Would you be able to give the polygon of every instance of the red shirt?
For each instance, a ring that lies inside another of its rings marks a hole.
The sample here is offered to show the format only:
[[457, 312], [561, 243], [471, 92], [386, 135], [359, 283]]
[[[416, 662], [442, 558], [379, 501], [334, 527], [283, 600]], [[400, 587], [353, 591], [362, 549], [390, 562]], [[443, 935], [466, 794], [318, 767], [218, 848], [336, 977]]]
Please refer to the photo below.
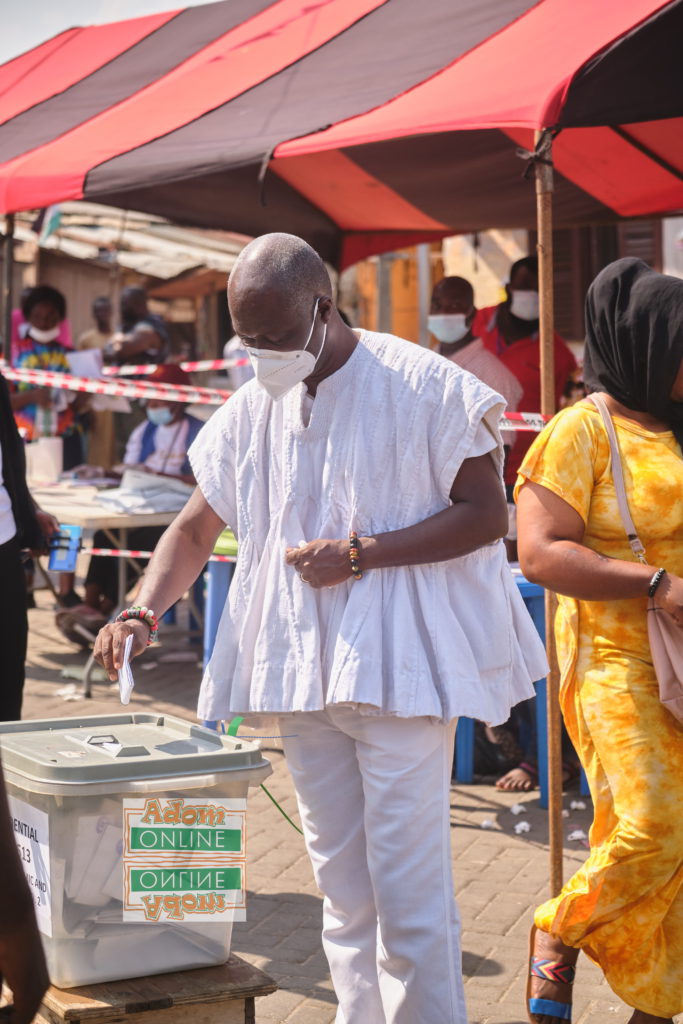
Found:
[[[538, 331], [508, 345], [498, 328], [496, 320], [498, 305], [478, 311], [472, 326], [473, 334], [481, 338], [486, 348], [490, 351], [510, 370], [520, 383], [523, 392], [518, 407], [519, 412], [541, 412], [540, 352]], [[559, 334], [554, 333], [555, 379], [555, 398], [558, 405], [567, 381], [577, 365], [573, 354]], [[522, 461], [535, 436], [533, 432], [524, 431], [516, 433], [516, 440], [507, 458], [505, 469], [505, 484], [514, 484]]]

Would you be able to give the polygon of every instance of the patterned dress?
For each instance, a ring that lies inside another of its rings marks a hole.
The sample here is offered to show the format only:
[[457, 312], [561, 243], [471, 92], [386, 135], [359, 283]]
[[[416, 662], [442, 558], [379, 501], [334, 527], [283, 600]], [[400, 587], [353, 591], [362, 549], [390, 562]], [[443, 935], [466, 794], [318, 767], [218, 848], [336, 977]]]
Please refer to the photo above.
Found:
[[[664, 1019], [683, 1010], [683, 728], [660, 703], [647, 635], [646, 598], [588, 602], [560, 595], [555, 627], [561, 675], [560, 700], [565, 721], [588, 778], [595, 808], [588, 859], [557, 896], [536, 909], [535, 925], [569, 945], [581, 948], [600, 966], [615, 993], [631, 1006]], [[533, 443], [520, 469], [517, 491], [526, 479], [547, 488], [572, 506], [585, 523], [584, 545], [609, 557], [633, 561], [619, 514], [610, 466], [609, 442], [596, 408], [582, 403], [560, 412]], [[649, 562], [683, 577], [683, 459], [673, 432], [655, 433], [618, 415], [614, 421], [623, 461], [626, 489], [631, 512]]]
[[[54, 389], [52, 403], [47, 409], [35, 404], [14, 411], [15, 420], [28, 442], [41, 437], [62, 437], [64, 442], [63, 469], [68, 470], [84, 461], [82, 417], [75, 416], [70, 401], [74, 394], [63, 390]], [[40, 343], [28, 336], [21, 341], [13, 362], [16, 368], [68, 373], [70, 369], [66, 348], [58, 341]], [[18, 391], [31, 390], [35, 385], [21, 383], [16, 386]]]
[[[60, 436], [72, 425], [74, 417], [70, 405], [60, 409], [56, 398], [51, 407], [44, 409], [37, 405], [29, 405], [20, 410], [15, 411], [15, 419], [19, 428], [24, 429], [27, 440], [32, 440], [39, 436]], [[15, 356], [14, 365], [20, 369], [48, 371], [58, 373], [69, 373], [70, 369], [65, 348], [59, 342], [40, 343], [27, 336], [22, 342]], [[16, 388], [20, 391], [31, 390], [36, 385], [19, 383]]]

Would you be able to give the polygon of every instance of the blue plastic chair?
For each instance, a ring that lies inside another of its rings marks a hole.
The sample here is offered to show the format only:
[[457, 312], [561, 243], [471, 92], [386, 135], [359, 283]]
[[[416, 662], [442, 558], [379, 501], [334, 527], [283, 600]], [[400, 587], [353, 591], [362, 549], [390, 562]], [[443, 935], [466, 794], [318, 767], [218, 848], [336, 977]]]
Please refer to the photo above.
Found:
[[220, 620], [227, 598], [229, 588], [235, 569], [234, 563], [214, 562], [209, 562], [207, 567], [204, 615], [204, 636], [203, 659], [204, 668], [207, 665], [212, 653]]
[[[535, 682], [536, 693], [535, 708], [539, 776], [540, 804], [542, 808], [548, 808], [548, 773], [547, 766], [548, 744], [547, 715], [547, 682], [545, 678]], [[456, 751], [455, 778], [458, 783], [471, 783], [473, 779], [474, 745], [474, 720], [466, 718], [459, 718], [456, 735]], [[530, 582], [525, 577], [515, 574], [515, 580], [527, 608], [541, 639], [545, 644], [545, 616], [544, 591], [541, 586]], [[585, 774], [581, 771], [580, 789], [581, 795], [590, 795]]]

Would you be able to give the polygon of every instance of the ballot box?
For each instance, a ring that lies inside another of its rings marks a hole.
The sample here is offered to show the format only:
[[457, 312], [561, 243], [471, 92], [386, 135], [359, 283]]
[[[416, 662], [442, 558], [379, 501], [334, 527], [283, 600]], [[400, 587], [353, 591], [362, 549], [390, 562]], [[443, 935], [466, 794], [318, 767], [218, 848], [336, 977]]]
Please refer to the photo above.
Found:
[[15, 840], [33, 898], [52, 983], [62, 988], [225, 963], [230, 953], [232, 922], [245, 918], [246, 872], [245, 820], [248, 789], [259, 784], [272, 770], [256, 743], [216, 732], [171, 716], [149, 713], [0, 723], [0, 744]]

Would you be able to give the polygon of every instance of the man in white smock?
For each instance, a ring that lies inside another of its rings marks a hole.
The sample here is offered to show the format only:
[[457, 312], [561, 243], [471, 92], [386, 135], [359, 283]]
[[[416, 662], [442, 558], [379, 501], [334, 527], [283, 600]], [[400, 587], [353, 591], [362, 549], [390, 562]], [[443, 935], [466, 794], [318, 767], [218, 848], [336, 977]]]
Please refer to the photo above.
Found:
[[[323, 943], [339, 1003], [338, 1024], [465, 1024], [459, 925], [450, 868], [449, 789], [456, 719], [460, 714], [499, 724], [507, 719], [511, 705], [534, 694], [531, 682], [547, 672], [544, 651], [510, 574], [501, 540], [507, 525], [498, 422], [503, 405], [500, 396], [451, 362], [396, 337], [346, 327], [335, 308], [329, 276], [316, 252], [295, 236], [274, 234], [255, 239], [243, 250], [230, 276], [228, 295], [232, 321], [254, 364], [255, 376], [212, 416], [189, 451], [198, 489], [160, 541], [138, 599], [159, 616], [181, 596], [202, 569], [224, 524], [239, 535], [239, 561], [201, 689], [199, 717], [214, 720], [243, 715], [278, 715], [316, 881], [324, 895]], [[135, 654], [146, 648], [150, 617], [105, 626], [94, 652], [114, 679], [126, 636], [133, 632]]]

